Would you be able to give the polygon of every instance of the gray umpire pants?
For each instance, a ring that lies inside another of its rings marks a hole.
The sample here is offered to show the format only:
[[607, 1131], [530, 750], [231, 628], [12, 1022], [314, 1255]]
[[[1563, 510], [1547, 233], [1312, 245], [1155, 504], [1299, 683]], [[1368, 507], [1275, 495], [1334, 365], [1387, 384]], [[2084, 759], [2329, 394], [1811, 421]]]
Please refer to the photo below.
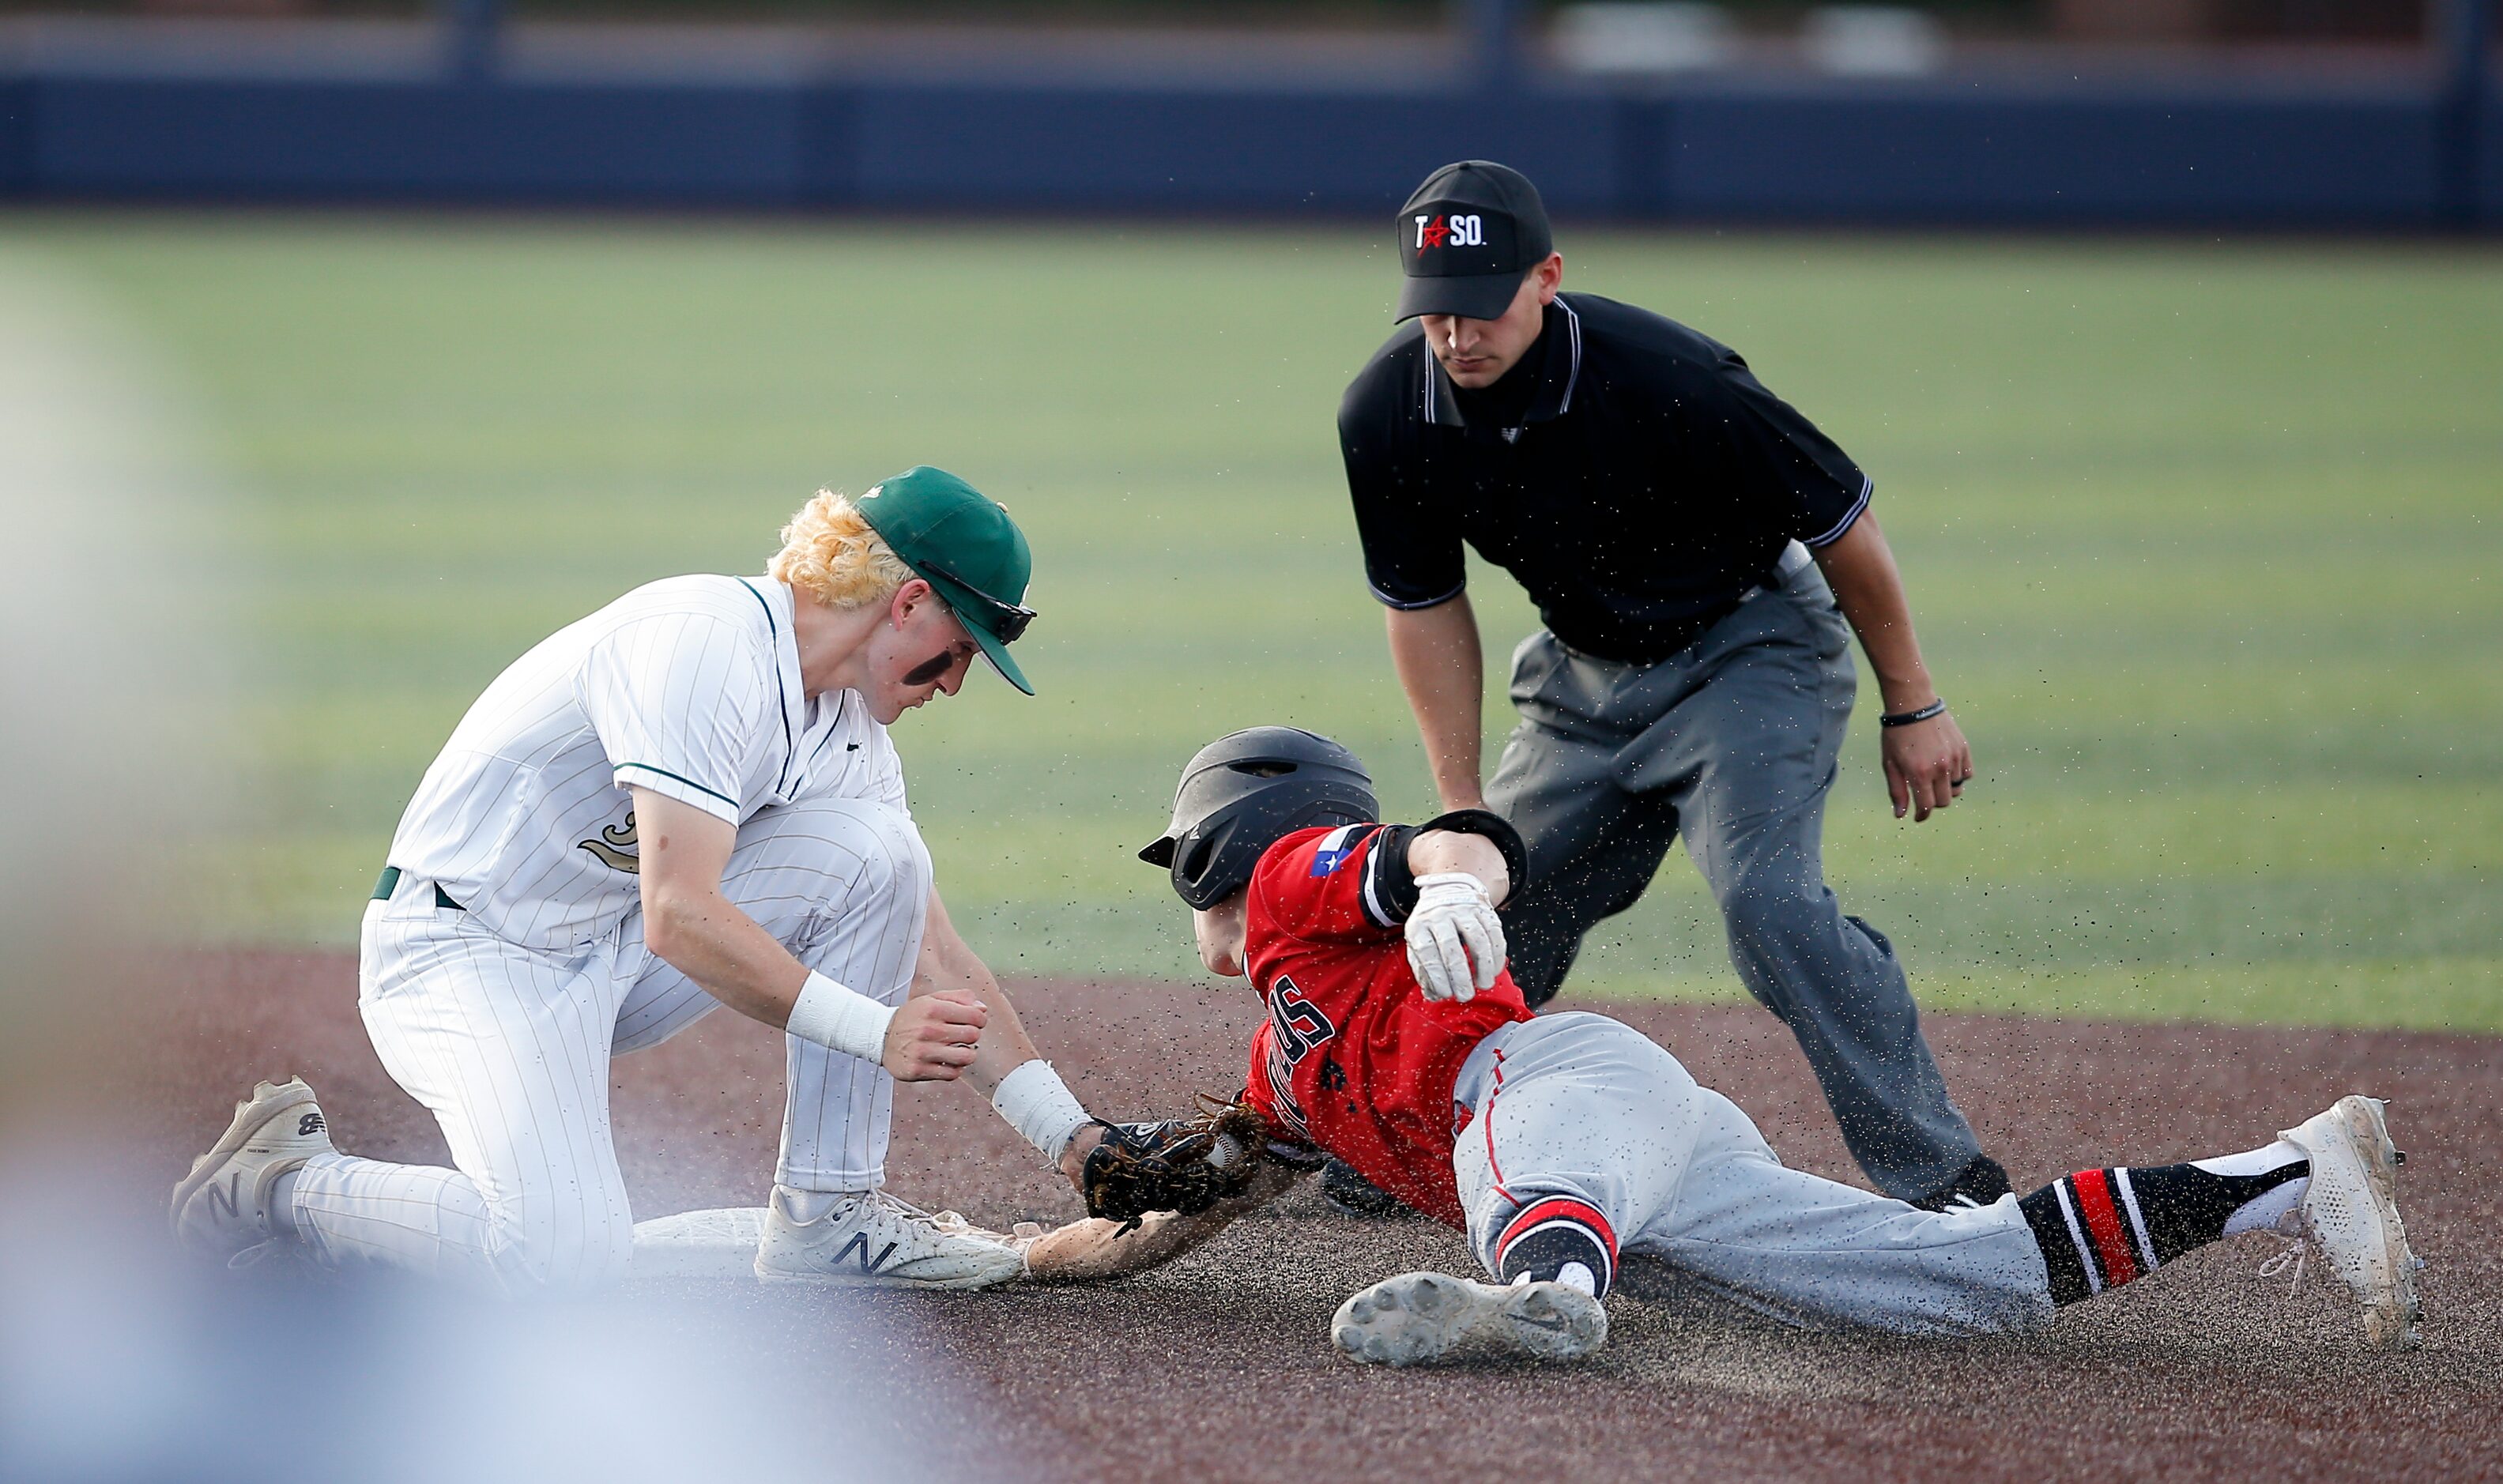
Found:
[[1592, 926], [1631, 906], [1650, 883], [1672, 840], [1682, 835], [1723, 916], [1732, 962], [1748, 991], [1788, 1025], [1804, 1052], [1854, 1157], [1882, 1193], [1914, 1199], [1945, 1188], [1980, 1152], [1926, 1044], [1903, 972], [1885, 935], [1842, 910], [1822, 875], [1821, 825], [1856, 689], [1848, 629], [1820, 572], [1795, 545], [1780, 585], [1760, 588], [1679, 655], [1645, 667], [1577, 654], [1541, 629], [1515, 650], [1510, 695], [1524, 718], [1506, 745], [1487, 797], [1526, 837], [1530, 883], [1504, 910], [1513, 974], [1534, 1007], [1557, 993]]

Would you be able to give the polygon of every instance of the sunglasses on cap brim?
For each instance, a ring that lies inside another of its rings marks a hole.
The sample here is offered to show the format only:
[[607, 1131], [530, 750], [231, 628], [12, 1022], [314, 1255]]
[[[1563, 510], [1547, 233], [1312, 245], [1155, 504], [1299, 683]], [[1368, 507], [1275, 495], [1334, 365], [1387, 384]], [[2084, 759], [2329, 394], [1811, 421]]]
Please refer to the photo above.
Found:
[[1035, 610], [1006, 601], [986, 592], [937, 562], [924, 560], [918, 564], [929, 573], [943, 579], [979, 606], [986, 629], [1002, 643], [1013, 643], [1023, 634], [1037, 615]]

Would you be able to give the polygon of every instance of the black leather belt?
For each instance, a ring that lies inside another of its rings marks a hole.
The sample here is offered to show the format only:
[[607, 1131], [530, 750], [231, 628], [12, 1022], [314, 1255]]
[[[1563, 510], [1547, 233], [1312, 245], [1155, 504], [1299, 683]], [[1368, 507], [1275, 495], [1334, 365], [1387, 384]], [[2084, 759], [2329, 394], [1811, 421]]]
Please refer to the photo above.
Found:
[[[382, 872], [372, 895], [373, 900], [388, 900], [394, 894], [403, 873], [397, 866], [387, 866]], [[457, 911], [466, 910], [460, 903], [449, 896], [438, 883], [434, 889], [435, 905]]]

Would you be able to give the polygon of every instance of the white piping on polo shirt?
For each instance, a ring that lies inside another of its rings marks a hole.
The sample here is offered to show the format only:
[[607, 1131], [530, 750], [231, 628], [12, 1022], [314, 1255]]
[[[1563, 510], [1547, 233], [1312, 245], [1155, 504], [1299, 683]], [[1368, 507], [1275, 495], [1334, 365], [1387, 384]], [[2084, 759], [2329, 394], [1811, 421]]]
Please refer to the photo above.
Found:
[[1443, 595], [1423, 600], [1404, 601], [1391, 597], [1368, 580], [1367, 585], [1369, 590], [1376, 600], [1385, 606], [1398, 611], [1415, 611], [1438, 606], [1458, 596], [1465, 589], [1465, 579]]
[[[1568, 363], [1567, 382], [1555, 416], [1561, 417], [1568, 411], [1577, 383], [1582, 354], [1582, 339], [1578, 314], [1560, 292], [1554, 301], [1567, 317]], [[1427, 354], [1423, 380], [1423, 418], [1428, 423], [1438, 422], [1437, 408], [1438, 386], [1443, 374], [1439, 359], [1432, 351], [1429, 337], [1424, 336], [1421, 324], [1421, 339], [1425, 339]]]
[[1581, 337], [1578, 315], [1560, 292], [1555, 301], [1567, 315], [1569, 333], [1569, 351], [1568, 379], [1557, 415], [1560, 417], [1569, 410], [1572, 393], [1578, 382], [1578, 374], [1581, 357]]
[[1873, 481], [1864, 473], [1862, 486], [1854, 504], [1831, 528], [1817, 536], [1802, 538], [1802, 544], [1811, 549], [1820, 549], [1840, 538], [1865, 511], [1873, 493]]

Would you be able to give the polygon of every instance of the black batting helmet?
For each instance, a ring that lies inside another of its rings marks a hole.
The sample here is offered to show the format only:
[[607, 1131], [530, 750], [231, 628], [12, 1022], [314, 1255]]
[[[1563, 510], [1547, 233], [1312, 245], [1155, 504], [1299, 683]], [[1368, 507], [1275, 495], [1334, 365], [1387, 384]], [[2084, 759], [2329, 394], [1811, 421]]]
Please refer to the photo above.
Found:
[[1143, 861], [1169, 868], [1177, 894], [1195, 910], [1210, 907], [1248, 886], [1260, 856], [1281, 837], [1304, 827], [1375, 822], [1380, 812], [1367, 772], [1353, 753], [1325, 737], [1290, 726], [1259, 726], [1232, 733], [1201, 749], [1184, 768], [1168, 831], [1138, 853]]

